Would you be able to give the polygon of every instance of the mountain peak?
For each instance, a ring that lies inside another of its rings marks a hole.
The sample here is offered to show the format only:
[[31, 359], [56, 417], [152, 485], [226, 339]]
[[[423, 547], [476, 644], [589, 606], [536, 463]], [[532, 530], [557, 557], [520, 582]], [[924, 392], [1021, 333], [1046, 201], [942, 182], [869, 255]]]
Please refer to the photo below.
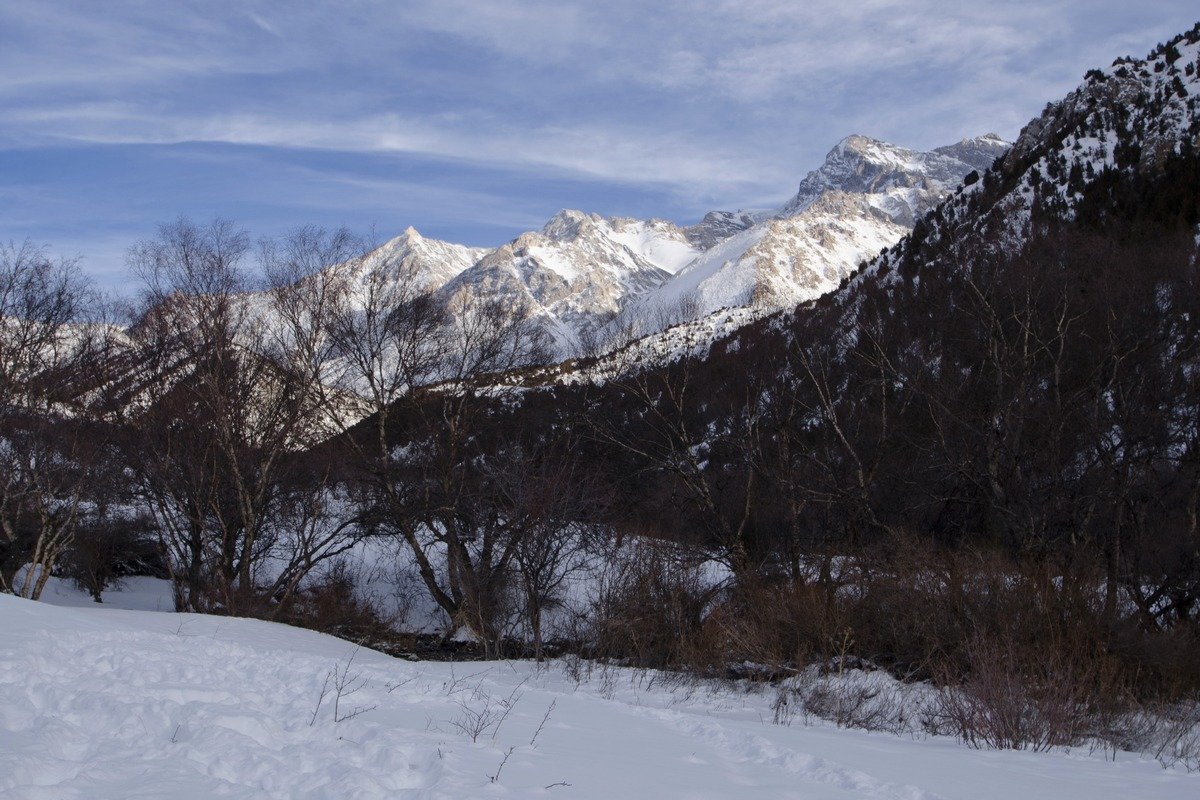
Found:
[[573, 209], [562, 209], [547, 221], [542, 230], [542, 234], [552, 239], [571, 239], [576, 237], [581, 229], [592, 222], [597, 222], [602, 219], [597, 215]]
[[861, 134], [850, 134], [839, 141], [827, 155], [826, 161], [839, 155], [848, 152], [865, 154], [880, 150], [894, 150], [900, 148], [878, 139]]
[[931, 152], [955, 159], [968, 165], [976, 171], [983, 172], [990, 168], [996, 159], [1005, 154], [1013, 145], [995, 133], [989, 133], [981, 136], [965, 138], [954, 144], [937, 148]]
[[709, 211], [700, 222], [682, 229], [683, 233], [687, 240], [701, 249], [706, 250], [735, 234], [751, 227], [769, 216], [773, 212], [758, 210], [740, 210], [735, 212], [725, 211]]
[[1010, 145], [995, 134], [965, 139], [955, 144], [924, 152], [899, 146], [861, 134], [853, 134], [844, 138], [830, 150], [821, 166], [808, 174], [800, 184], [797, 193], [775, 216], [786, 217], [802, 213], [827, 192], [834, 191], [878, 195], [914, 192], [930, 196], [894, 197], [885, 205], [896, 207], [900, 217], [892, 216], [906, 225], [962, 180], [971, 170], [986, 170], [997, 157], [1006, 152]]

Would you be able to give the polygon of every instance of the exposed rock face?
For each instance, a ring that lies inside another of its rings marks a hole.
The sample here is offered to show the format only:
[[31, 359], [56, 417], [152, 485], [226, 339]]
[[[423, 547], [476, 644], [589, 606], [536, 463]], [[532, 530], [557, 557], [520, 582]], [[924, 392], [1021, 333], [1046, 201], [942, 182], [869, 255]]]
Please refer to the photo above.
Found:
[[640, 221], [565, 210], [553, 217], [540, 232], [527, 233], [488, 254], [444, 286], [441, 291], [452, 297], [466, 292], [482, 299], [501, 299], [519, 306], [540, 319], [558, 346], [561, 356], [577, 351], [583, 332], [617, 315], [629, 300], [653, 290], [699, 253], [674, 224], [662, 220]]
[[740, 211], [735, 212], [721, 211], [713, 211], [706, 214], [700, 223], [682, 229], [688, 240], [703, 250], [707, 250], [719, 242], [753, 226], [769, 215], [769, 212]]
[[848, 136], [830, 151], [821, 167], [806, 175], [793, 198], [773, 214], [713, 212], [698, 227], [713, 245], [663, 285], [632, 303], [617, 324], [623, 330], [649, 334], [668, 323], [710, 314], [724, 308], [752, 307], [765, 313], [802, 302], [832, 290], [864, 260], [895, 244], [920, 218], [945, 197], [972, 171], [985, 171], [1010, 145], [991, 134], [927, 152], [913, 151], [860, 135]]
[[884, 211], [896, 222], [910, 227], [972, 171], [984, 172], [995, 159], [1005, 153], [1010, 144], [990, 134], [926, 152], [921, 152], [895, 146], [861, 135], [848, 136], [831, 150], [820, 168], [809, 173], [801, 183], [795, 196], [778, 212], [778, 216], [793, 216], [801, 213], [826, 192], [837, 191], [870, 195], [874, 205]]

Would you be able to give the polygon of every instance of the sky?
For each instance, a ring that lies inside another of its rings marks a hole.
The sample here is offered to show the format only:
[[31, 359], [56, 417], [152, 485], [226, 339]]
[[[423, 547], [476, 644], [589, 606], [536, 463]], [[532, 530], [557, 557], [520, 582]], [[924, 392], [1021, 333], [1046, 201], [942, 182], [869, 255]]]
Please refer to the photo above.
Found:
[[778, 207], [839, 139], [856, 132], [922, 150], [992, 131], [1012, 140], [1033, 115], [1080, 83], [1084, 72], [1123, 55], [1144, 56], [1155, 44], [1194, 25], [1200, 13], [1182, 0], [960, 0], [661, 0], [657, 3], [514, 0], [167, 1], [0, 0], [0, 241], [31, 240], [80, 263], [101, 285], [120, 290], [128, 283], [124, 254], [130, 245], [176, 217], [233, 219], [258, 235], [274, 235], [303, 224], [347, 227], [386, 239], [413, 225], [424, 235], [477, 246], [496, 246], [540, 225], [561, 208], [692, 223], [709, 210]]

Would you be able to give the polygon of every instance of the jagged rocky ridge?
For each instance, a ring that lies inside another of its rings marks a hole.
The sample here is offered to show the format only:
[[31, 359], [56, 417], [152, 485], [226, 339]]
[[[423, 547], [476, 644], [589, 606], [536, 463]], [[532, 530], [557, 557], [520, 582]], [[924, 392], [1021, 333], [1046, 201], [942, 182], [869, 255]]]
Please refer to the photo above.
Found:
[[[615, 348], [678, 323], [702, 319], [722, 309], [750, 309], [752, 313], [723, 316], [743, 321], [809, 299], [830, 290], [865, 258], [896, 242], [922, 215], [971, 172], [987, 168], [1009, 146], [993, 134], [924, 153], [902, 148], [863, 136], [848, 136], [829, 153], [824, 163], [802, 181], [795, 196], [776, 211], [709, 212], [699, 223], [684, 227], [662, 219], [638, 220], [563, 210], [538, 231], [527, 233], [492, 251], [424, 239], [412, 229], [383, 246], [371, 260], [396, 257], [420, 276], [419, 283], [449, 298], [499, 299], [526, 310], [550, 335], [559, 357]], [[699, 324], [709, 338], [727, 330], [721, 324]]]
[[630, 299], [653, 290], [699, 253], [679, 228], [663, 220], [639, 221], [564, 210], [551, 219], [540, 232], [528, 232], [486, 255], [439, 290], [449, 298], [465, 294], [479, 298], [500, 299], [526, 309], [550, 334], [561, 356], [577, 352], [583, 332], [616, 315]]
[[994, 133], [925, 153], [902, 148], [863, 136], [849, 136], [831, 150], [821, 167], [805, 176], [795, 196], [780, 209], [713, 246], [662, 286], [631, 304], [628, 324], [653, 334], [657, 319], [671, 319], [670, 309], [681, 308], [678, 317], [695, 318], [726, 308], [748, 307], [766, 313], [800, 303], [830, 291], [866, 258], [895, 243], [926, 213], [971, 173], [987, 169], [1009, 146]]

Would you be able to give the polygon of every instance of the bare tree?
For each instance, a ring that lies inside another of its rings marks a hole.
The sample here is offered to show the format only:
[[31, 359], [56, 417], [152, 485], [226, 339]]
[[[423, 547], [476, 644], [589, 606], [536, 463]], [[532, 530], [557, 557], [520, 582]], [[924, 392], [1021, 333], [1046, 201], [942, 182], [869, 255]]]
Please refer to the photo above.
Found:
[[70, 547], [84, 509], [88, 466], [94, 461], [99, 445], [86, 420], [86, 391], [94, 386], [96, 365], [99, 361], [104, 329], [88, 324], [84, 316], [91, 290], [72, 262], [52, 261], [42, 249], [27, 244], [0, 246], [0, 473], [0, 589], [37, 599], [61, 556]]
[[429, 293], [412, 265], [379, 249], [345, 268], [345, 282], [330, 295], [330, 354], [322, 387], [328, 419], [341, 428], [356, 467], [355, 495], [358, 517], [377, 531], [398, 537], [406, 546], [431, 597], [455, 625], [467, 625], [480, 636], [491, 653], [499, 646], [500, 631], [495, 618], [513, 555], [507, 523], [490, 511], [480, 477], [485, 455], [482, 435], [492, 415], [519, 389], [510, 376], [546, 358], [545, 334], [518, 305], [463, 296], [446, 297]]
[[345, 249], [314, 230], [301, 231], [277, 246], [263, 245], [261, 259], [277, 281], [272, 290], [256, 292], [246, 269], [251, 243], [244, 232], [224, 220], [202, 227], [183, 220], [161, 227], [157, 239], [138, 244], [130, 253], [130, 264], [146, 285], [141, 315], [132, 329], [130, 355], [148, 371], [142, 394], [128, 412], [133, 434], [130, 460], [141, 495], [153, 511], [180, 610], [222, 609], [230, 613], [272, 613], [283, 605], [314, 566], [353, 545], [354, 521], [340, 518], [338, 497], [330, 490], [328, 470], [300, 455], [327, 435], [320, 360], [314, 357], [314, 343], [324, 340], [325, 315], [297, 315], [294, 294], [284, 277], [342, 254]]
[[622, 414], [615, 415], [599, 408], [588, 415], [588, 424], [595, 438], [632, 456], [646, 473], [666, 476], [685, 498], [689, 510], [701, 525], [708, 544], [716, 545], [716, 556], [737, 575], [744, 576], [753, 568], [749, 538], [753, 516], [753, 501], [758, 472], [752, 455], [761, 421], [762, 395], [755, 381], [745, 381], [722, 409], [727, 412], [716, 426], [707, 425], [696, 412], [703, 403], [710, 379], [693, 359], [684, 359], [666, 368], [657, 370], [624, 369], [622, 376], [597, 391], [593, 402], [605, 405], [614, 391], [627, 405]]
[[562, 602], [562, 595], [569, 578], [587, 566], [588, 555], [607, 529], [612, 503], [611, 492], [594, 470], [589, 470], [576, 451], [578, 442], [565, 438], [539, 448], [516, 446], [504, 450], [490, 467], [488, 477], [496, 492], [497, 511], [510, 522], [509, 535], [513, 549], [512, 559], [523, 598], [524, 616], [533, 638], [534, 656], [538, 662], [544, 661], [543, 622], [546, 611]]

